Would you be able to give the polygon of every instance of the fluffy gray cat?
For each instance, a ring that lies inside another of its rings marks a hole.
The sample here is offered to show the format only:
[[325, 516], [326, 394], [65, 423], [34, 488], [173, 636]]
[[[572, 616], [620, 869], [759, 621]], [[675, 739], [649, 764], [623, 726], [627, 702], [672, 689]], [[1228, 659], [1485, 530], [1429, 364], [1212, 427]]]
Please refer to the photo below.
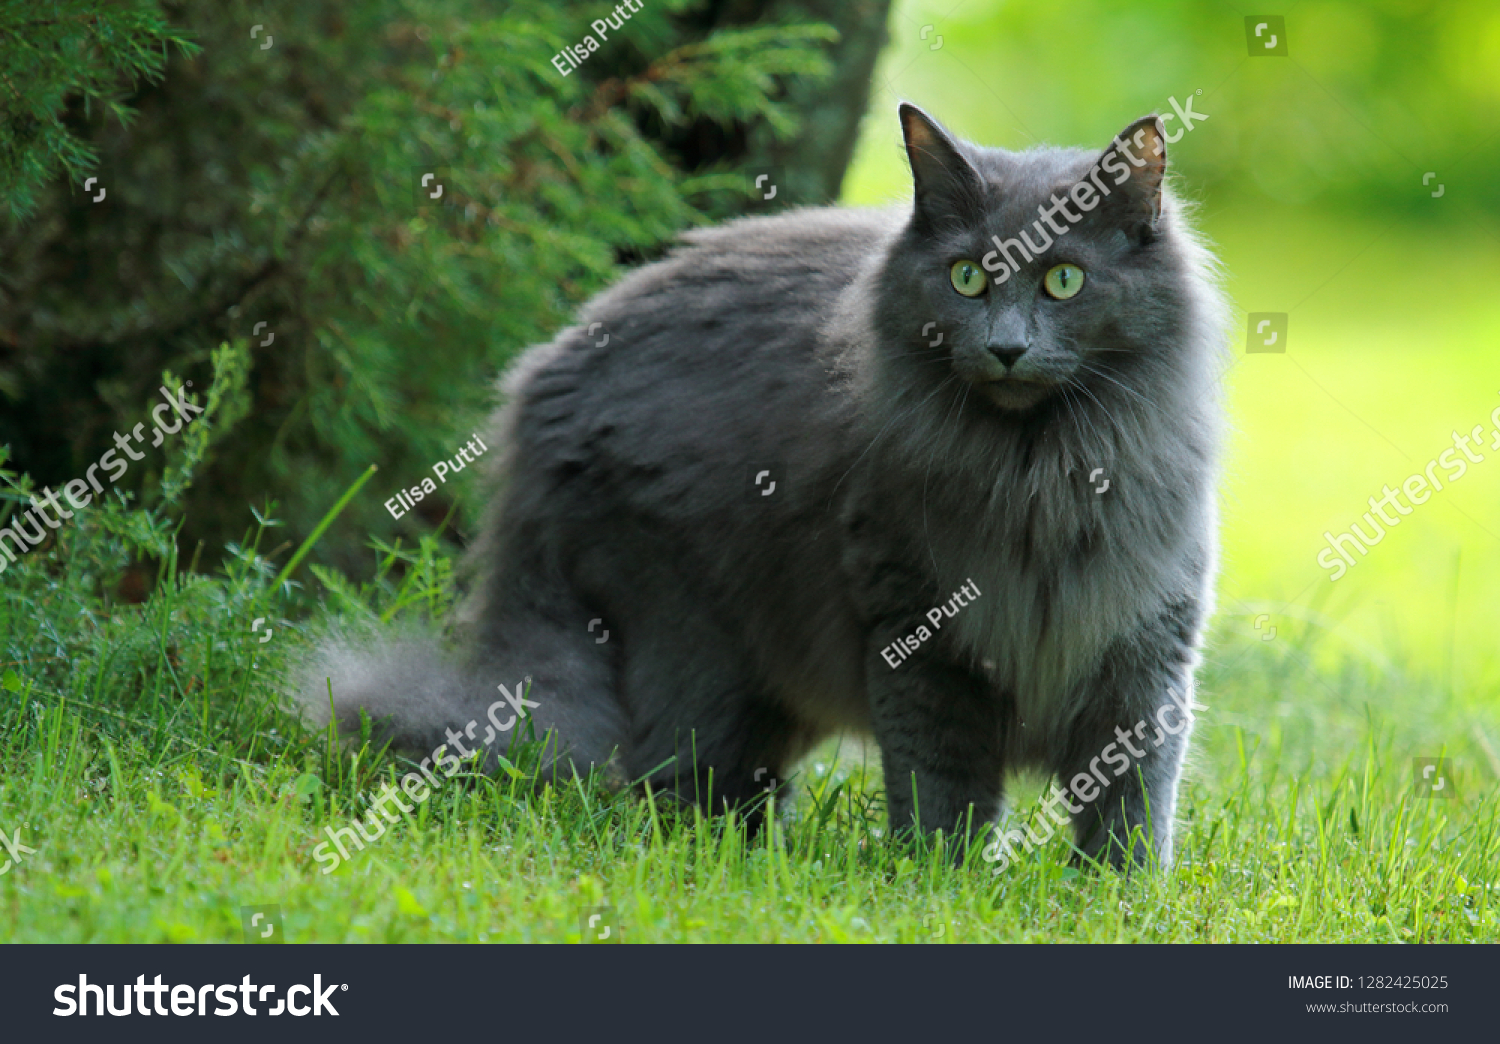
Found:
[[[499, 448], [495, 495], [478, 547], [475, 591], [455, 628], [463, 652], [414, 639], [330, 640], [307, 667], [302, 690], [310, 708], [348, 723], [365, 707], [402, 749], [471, 752], [499, 686], [532, 679], [524, 711], [558, 739], [556, 764], [638, 780], [712, 810], [750, 806], [817, 741], [841, 729], [873, 734], [881, 751], [891, 828], [967, 834], [1000, 815], [1004, 772], [1032, 766], [1069, 781], [1098, 770], [1100, 754], [1170, 701], [1188, 699], [1216, 561], [1214, 482], [1224, 310], [1209, 257], [1164, 183], [1163, 123], [1153, 115], [1131, 125], [1103, 152], [1043, 147], [1016, 153], [958, 142], [916, 106], [899, 110], [914, 180], [914, 206], [893, 212], [809, 208], [693, 232], [673, 256], [635, 271], [585, 306], [577, 324], [520, 357], [505, 382], [489, 439]], [[1171, 820], [1189, 730], [1159, 738], [1071, 814], [1078, 849], [1116, 864], [1171, 857]]]

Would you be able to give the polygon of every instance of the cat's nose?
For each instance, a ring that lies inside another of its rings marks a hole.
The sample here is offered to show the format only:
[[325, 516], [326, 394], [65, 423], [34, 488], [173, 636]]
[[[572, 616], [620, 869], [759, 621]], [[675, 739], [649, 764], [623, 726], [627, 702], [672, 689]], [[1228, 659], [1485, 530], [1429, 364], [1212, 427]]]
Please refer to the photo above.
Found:
[[992, 343], [987, 346], [989, 351], [1009, 370], [1027, 350], [1027, 346], [1022, 344], [1010, 344]]

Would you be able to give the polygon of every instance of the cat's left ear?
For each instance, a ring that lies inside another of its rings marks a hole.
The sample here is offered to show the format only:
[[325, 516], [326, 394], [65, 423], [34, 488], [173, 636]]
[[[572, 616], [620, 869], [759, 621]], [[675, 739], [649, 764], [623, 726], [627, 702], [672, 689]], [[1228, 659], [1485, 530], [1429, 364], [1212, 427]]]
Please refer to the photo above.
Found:
[[1132, 237], [1144, 243], [1155, 235], [1162, 210], [1162, 190], [1166, 161], [1164, 124], [1159, 116], [1151, 115], [1140, 119], [1127, 126], [1104, 151], [1088, 178], [1096, 187], [1108, 192], [1103, 209], [1123, 225]]
[[902, 103], [899, 109], [906, 149], [913, 173], [916, 221], [927, 227], [944, 224], [970, 224], [983, 215], [983, 187], [979, 174], [950, 135], [934, 120], [918, 107], [909, 103]]

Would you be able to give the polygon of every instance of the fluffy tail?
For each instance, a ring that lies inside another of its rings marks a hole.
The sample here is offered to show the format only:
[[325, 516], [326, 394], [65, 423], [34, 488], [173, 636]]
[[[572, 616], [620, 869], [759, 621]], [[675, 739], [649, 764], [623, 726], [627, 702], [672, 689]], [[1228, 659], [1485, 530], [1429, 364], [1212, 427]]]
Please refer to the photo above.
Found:
[[448, 747], [443, 757], [483, 753], [485, 770], [492, 770], [516, 737], [545, 740], [539, 767], [550, 775], [554, 765], [584, 774], [594, 769], [605, 770], [605, 780], [618, 783], [615, 756], [623, 737], [624, 719], [609, 690], [607, 664], [588, 635], [579, 629], [586, 655], [572, 655], [580, 639], [570, 633], [567, 645], [544, 643], [544, 630], [533, 627], [528, 655], [504, 656], [505, 666], [446, 647], [436, 628], [407, 625], [399, 629], [329, 632], [290, 671], [289, 688], [308, 719], [324, 728], [333, 719], [341, 733], [358, 733], [362, 710], [371, 719], [374, 741], [415, 757], [439, 758], [438, 747]]
[[482, 709], [502, 697], [497, 687], [467, 667], [463, 653], [445, 649], [438, 632], [409, 627], [386, 633], [334, 632], [324, 637], [291, 671], [291, 692], [309, 720], [324, 728], [333, 719], [341, 732], [358, 732], [362, 709], [372, 721], [375, 738], [403, 752], [426, 755], [445, 743], [453, 750], [449, 729], [462, 734], [470, 724], [477, 707]]

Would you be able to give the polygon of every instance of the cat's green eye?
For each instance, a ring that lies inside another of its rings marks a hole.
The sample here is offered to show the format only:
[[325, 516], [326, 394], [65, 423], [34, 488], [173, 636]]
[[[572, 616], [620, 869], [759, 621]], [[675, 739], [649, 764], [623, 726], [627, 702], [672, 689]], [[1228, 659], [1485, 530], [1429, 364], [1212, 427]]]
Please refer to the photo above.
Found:
[[1082, 269], [1072, 264], [1061, 264], [1049, 269], [1044, 278], [1044, 287], [1048, 294], [1054, 298], [1064, 300], [1076, 295], [1082, 287], [1085, 277]]
[[950, 280], [955, 290], [966, 297], [976, 297], [985, 291], [987, 284], [987, 277], [979, 265], [971, 260], [964, 259], [954, 263], [950, 270]]

